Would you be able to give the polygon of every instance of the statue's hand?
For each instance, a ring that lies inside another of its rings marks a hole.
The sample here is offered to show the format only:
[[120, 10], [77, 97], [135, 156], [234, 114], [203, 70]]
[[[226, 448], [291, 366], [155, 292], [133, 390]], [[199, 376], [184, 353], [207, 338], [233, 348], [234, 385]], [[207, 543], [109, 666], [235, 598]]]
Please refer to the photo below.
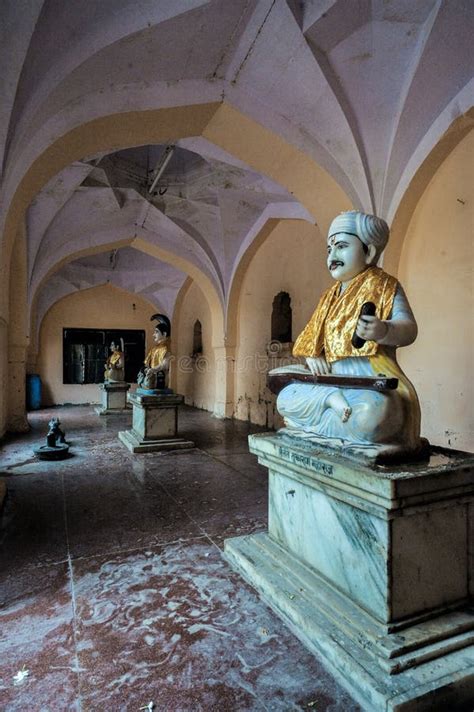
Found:
[[306, 358], [306, 362], [310, 371], [314, 375], [319, 375], [330, 374], [331, 368], [324, 357], [320, 356], [321, 357], [309, 358], [311, 357]]
[[387, 322], [381, 320], [374, 316], [364, 315], [358, 321], [356, 332], [358, 336], [365, 340], [372, 340], [377, 342], [383, 339], [387, 335], [389, 327]]

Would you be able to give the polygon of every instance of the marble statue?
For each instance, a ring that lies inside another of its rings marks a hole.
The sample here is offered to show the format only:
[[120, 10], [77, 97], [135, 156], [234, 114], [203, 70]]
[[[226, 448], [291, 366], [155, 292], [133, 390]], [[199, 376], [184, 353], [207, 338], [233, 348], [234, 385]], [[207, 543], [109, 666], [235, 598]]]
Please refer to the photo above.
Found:
[[164, 314], [155, 314], [150, 318], [157, 321], [154, 331], [153, 337], [155, 344], [149, 351], [144, 362], [144, 367], [140, 370], [137, 380], [138, 384], [142, 389], [149, 390], [161, 390], [167, 388], [167, 379], [171, 357], [169, 339], [171, 331], [171, 327], [169, 319]]
[[110, 345], [110, 349], [111, 353], [107, 359], [105, 364], [104, 379], [107, 382], [124, 382], [125, 378], [125, 370], [124, 372], [125, 363], [124, 354], [119, 344], [113, 341]]
[[139, 387], [130, 396], [129, 400], [133, 407], [132, 429], [118, 432], [119, 440], [133, 453], [145, 453], [195, 447], [193, 442], [179, 436], [178, 427], [178, 408], [184, 401], [184, 396], [177, 394], [166, 385], [172, 358], [170, 350], [171, 325], [168, 317], [162, 314], [155, 314], [150, 319], [156, 322], [153, 335], [155, 344], [149, 351], [137, 379]]
[[[401, 284], [394, 278], [375, 265], [388, 241], [389, 229], [385, 221], [375, 216], [349, 210], [337, 216], [330, 226], [327, 242], [327, 266], [336, 283], [323, 294], [312, 317], [295, 342], [292, 355], [306, 357], [306, 368], [301, 367], [307, 374], [320, 375], [329, 374], [353, 377], [376, 377], [382, 375], [399, 379], [395, 390], [380, 392], [376, 390], [290, 381], [277, 397], [277, 408], [284, 420], [287, 434], [342, 448], [355, 445], [358, 449], [370, 448], [417, 453], [427, 441], [420, 440], [420, 408], [415, 389], [397, 364], [396, 348], [411, 344], [417, 336], [417, 324]], [[366, 303], [371, 303], [373, 315], [366, 314]]]

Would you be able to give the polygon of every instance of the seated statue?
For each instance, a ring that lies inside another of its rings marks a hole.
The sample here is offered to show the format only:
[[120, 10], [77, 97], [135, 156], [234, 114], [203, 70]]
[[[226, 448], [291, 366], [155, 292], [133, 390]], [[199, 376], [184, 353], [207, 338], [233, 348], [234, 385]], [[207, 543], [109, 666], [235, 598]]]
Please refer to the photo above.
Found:
[[124, 355], [118, 343], [112, 342], [110, 345], [110, 349], [111, 353], [107, 359], [105, 365], [104, 380], [110, 382], [123, 382], [125, 378], [124, 371], [125, 362]]
[[[327, 244], [327, 266], [336, 283], [323, 294], [311, 319], [295, 342], [292, 355], [306, 357], [307, 374], [367, 377], [385, 376], [398, 379], [396, 390], [380, 391], [361, 388], [292, 381], [279, 393], [276, 408], [283, 417], [288, 433], [334, 447], [381, 448], [388, 452], [416, 453], [426, 448], [427, 442], [420, 439], [420, 408], [415, 389], [400, 368], [396, 359], [396, 347], [410, 345], [417, 337], [417, 325], [403, 289], [398, 281], [375, 265], [388, 241], [389, 229], [385, 221], [375, 216], [349, 210], [337, 216], [330, 226]], [[373, 316], [368, 313], [363, 306], [371, 302]]]
[[170, 321], [165, 315], [159, 314], [155, 314], [150, 319], [158, 321], [154, 329], [153, 337], [155, 344], [149, 351], [144, 362], [144, 366], [140, 371], [137, 378], [137, 383], [142, 389], [151, 390], [161, 390], [167, 388], [167, 379], [171, 357], [171, 353], [169, 349], [169, 340], [171, 329]]

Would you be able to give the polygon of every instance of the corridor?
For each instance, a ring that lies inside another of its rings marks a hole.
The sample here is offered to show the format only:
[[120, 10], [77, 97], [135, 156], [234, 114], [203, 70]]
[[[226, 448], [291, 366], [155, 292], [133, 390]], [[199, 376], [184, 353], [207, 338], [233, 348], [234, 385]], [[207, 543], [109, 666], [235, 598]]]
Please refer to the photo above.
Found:
[[[0, 711], [69, 710], [138, 711], [153, 702], [155, 712], [223, 712], [253, 710], [305, 710], [354, 712], [360, 709], [222, 558], [223, 540], [266, 528], [267, 473], [248, 452], [247, 435], [259, 429], [244, 422], [214, 419], [209, 413], [190, 408], [181, 409], [180, 434], [196, 442], [196, 449], [134, 456], [118, 442], [117, 431], [130, 427], [130, 414], [100, 419], [89, 405], [44, 409], [30, 414], [31, 433], [5, 440], [0, 471], [9, 491], [0, 522]], [[58, 416], [72, 450], [70, 459], [55, 463], [36, 461], [31, 448], [44, 443], [49, 418]], [[21, 669], [29, 673], [18, 685], [13, 678]]]

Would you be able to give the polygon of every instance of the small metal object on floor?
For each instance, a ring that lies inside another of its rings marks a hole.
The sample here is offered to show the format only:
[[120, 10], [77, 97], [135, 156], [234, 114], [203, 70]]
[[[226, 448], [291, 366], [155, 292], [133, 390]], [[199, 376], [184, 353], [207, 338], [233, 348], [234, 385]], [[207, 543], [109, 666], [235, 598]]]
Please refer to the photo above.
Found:
[[46, 446], [42, 446], [34, 449], [34, 453], [39, 459], [44, 460], [59, 460], [67, 458], [69, 455], [69, 445], [65, 444], [60, 444], [53, 447]]
[[58, 418], [54, 417], [49, 422], [49, 430], [46, 437], [47, 441], [47, 444], [34, 449], [33, 451], [36, 457], [42, 460], [59, 460], [67, 458], [69, 455], [69, 446], [66, 442], [65, 438], [65, 434], [60, 428], [60, 422]]

